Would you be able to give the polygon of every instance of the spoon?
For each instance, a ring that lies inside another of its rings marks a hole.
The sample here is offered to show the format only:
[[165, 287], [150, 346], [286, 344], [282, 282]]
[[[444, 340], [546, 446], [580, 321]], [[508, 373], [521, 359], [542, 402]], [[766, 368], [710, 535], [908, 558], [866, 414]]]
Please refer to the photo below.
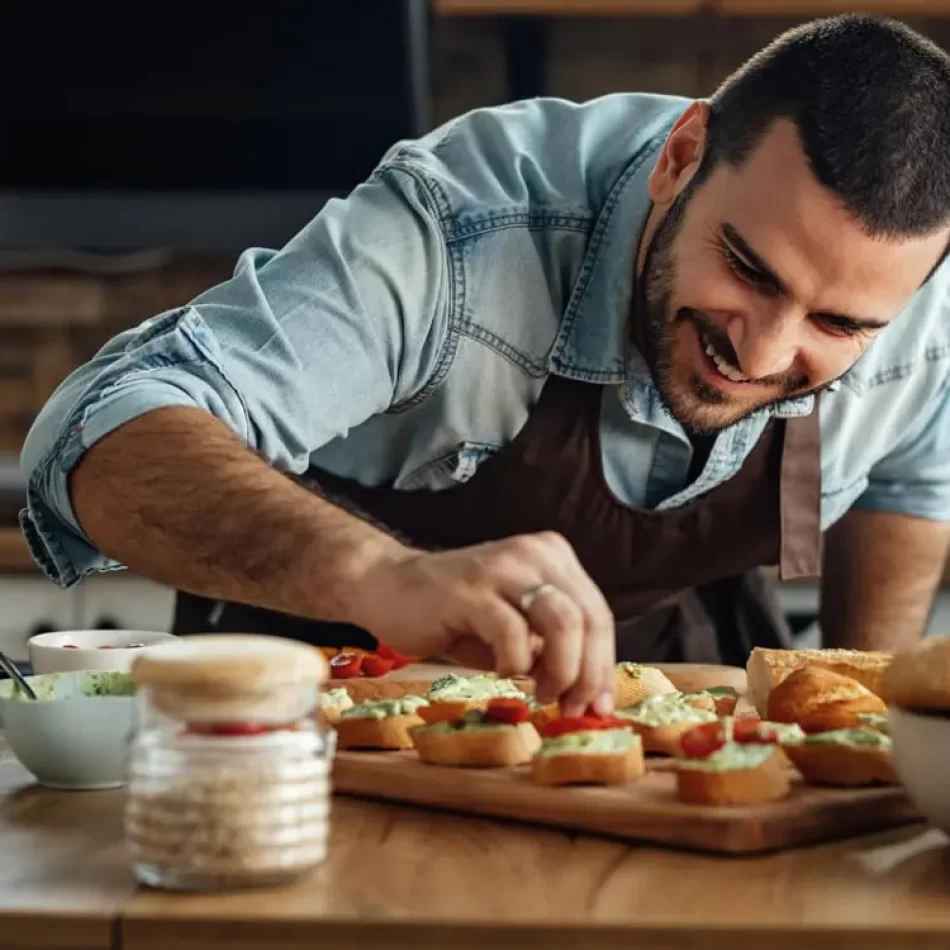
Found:
[[13, 662], [0, 650], [0, 666], [19, 686], [30, 700], [35, 700], [39, 699], [32, 688], [27, 682]]

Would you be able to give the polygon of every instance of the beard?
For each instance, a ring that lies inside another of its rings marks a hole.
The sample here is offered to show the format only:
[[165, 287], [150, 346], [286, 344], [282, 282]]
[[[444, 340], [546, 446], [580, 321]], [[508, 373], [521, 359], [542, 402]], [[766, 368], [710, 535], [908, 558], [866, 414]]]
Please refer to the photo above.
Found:
[[775, 387], [775, 397], [756, 400], [744, 400], [722, 391], [709, 383], [694, 369], [676, 362], [677, 341], [685, 325], [691, 325], [700, 338], [709, 340], [717, 351], [736, 367], [740, 363], [727, 334], [701, 311], [688, 307], [673, 308], [673, 296], [677, 273], [673, 247], [695, 188], [692, 181], [674, 201], [658, 228], [645, 256], [642, 275], [637, 282], [633, 320], [639, 323], [638, 341], [664, 407], [689, 435], [702, 436], [713, 435], [765, 407], [795, 397], [817, 393], [829, 384], [809, 389], [807, 377], [786, 373], [758, 379], [757, 384]]

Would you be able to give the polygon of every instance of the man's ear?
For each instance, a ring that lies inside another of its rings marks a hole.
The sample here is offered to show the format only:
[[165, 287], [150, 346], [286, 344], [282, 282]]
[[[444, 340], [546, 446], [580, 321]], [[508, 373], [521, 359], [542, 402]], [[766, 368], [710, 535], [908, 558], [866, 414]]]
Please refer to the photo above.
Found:
[[690, 105], [678, 119], [662, 148], [648, 183], [648, 194], [654, 205], [662, 206], [670, 205], [688, 183], [700, 166], [705, 149], [707, 128], [710, 111], [708, 101], [698, 100]]

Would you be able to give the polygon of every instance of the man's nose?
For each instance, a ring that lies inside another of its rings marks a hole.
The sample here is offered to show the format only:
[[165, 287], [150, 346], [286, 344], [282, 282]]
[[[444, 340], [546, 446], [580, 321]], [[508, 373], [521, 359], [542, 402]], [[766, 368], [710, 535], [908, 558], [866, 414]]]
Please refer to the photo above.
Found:
[[728, 324], [727, 333], [738, 358], [740, 371], [747, 376], [755, 379], [786, 374], [792, 366], [796, 357], [801, 326], [800, 316], [791, 312], [788, 307], [768, 313], [754, 316], [738, 317]]

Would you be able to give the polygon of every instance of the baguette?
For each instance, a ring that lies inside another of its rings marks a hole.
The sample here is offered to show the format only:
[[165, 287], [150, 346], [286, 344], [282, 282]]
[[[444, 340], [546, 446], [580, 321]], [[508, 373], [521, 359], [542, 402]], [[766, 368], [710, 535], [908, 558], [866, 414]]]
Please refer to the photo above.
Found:
[[885, 674], [883, 688], [884, 699], [891, 704], [916, 711], [950, 711], [950, 639], [933, 637], [923, 640], [910, 649], [897, 654]]
[[411, 741], [421, 760], [430, 764], [461, 767], [511, 767], [529, 762], [540, 747], [541, 739], [535, 727], [529, 722], [485, 726], [475, 729], [452, 728], [445, 721], [432, 725], [420, 725], [411, 729]]
[[747, 694], [761, 716], [767, 716], [769, 694], [792, 672], [803, 667], [820, 667], [856, 680], [878, 696], [882, 695], [884, 673], [894, 657], [892, 653], [836, 649], [780, 650], [757, 647], [752, 650], [747, 663]]
[[410, 733], [411, 728], [425, 724], [417, 713], [390, 715], [382, 718], [340, 716], [335, 725], [338, 748], [346, 749], [407, 750], [414, 746]]
[[653, 696], [677, 693], [676, 688], [666, 675], [655, 668], [635, 663], [623, 662], [616, 665], [615, 676], [615, 706], [620, 708], [631, 706]]
[[808, 734], [860, 726], [859, 715], [885, 715], [887, 710], [885, 702], [856, 680], [825, 668], [806, 666], [793, 671], [771, 692], [767, 705], [767, 718], [775, 722], [797, 723]]
[[[892, 744], [888, 737], [867, 726], [859, 729], [837, 730], [812, 736], [802, 742], [784, 746], [784, 750], [807, 784], [838, 786], [860, 786], [876, 784], [897, 785], [899, 781], [892, 760]], [[864, 738], [861, 744], [848, 739], [855, 736]]]
[[[772, 801], [785, 797], [790, 791], [790, 772], [776, 746], [727, 746], [703, 760], [679, 760], [676, 767], [677, 794], [680, 800], [692, 804], [720, 806], [752, 804]], [[726, 767], [730, 756], [736, 756], [736, 767]]]

